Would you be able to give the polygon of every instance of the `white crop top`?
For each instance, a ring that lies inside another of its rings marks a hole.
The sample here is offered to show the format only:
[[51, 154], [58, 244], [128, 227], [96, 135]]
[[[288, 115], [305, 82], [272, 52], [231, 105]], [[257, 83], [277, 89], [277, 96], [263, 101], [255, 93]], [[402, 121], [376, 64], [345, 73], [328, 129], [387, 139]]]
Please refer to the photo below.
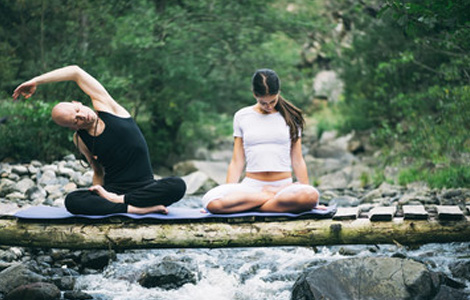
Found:
[[253, 106], [243, 108], [236, 112], [233, 123], [234, 131], [234, 137], [242, 137], [246, 160], [246, 172], [288, 172], [292, 171], [291, 164], [291, 143], [288, 124], [287, 126], [285, 120], [279, 112], [268, 114], [263, 114], [256, 112]]

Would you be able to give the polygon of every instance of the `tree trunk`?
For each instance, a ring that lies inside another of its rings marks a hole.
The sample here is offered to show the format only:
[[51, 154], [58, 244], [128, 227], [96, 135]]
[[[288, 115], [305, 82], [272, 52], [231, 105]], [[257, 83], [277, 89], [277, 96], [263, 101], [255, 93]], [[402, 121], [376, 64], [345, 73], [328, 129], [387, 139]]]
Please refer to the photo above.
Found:
[[127, 249], [150, 248], [201, 248], [243, 247], [286, 246], [306, 246], [352, 244], [371, 244], [398, 243], [403, 245], [470, 241], [470, 225], [468, 219], [444, 222], [421, 220], [410, 221], [395, 217], [391, 222], [372, 222], [368, 219], [359, 219], [351, 221], [317, 220], [306, 220], [236, 223], [209, 222], [179, 223], [152, 223], [123, 219], [102, 222], [58, 223], [34, 222], [0, 219], [0, 245], [81, 249]]

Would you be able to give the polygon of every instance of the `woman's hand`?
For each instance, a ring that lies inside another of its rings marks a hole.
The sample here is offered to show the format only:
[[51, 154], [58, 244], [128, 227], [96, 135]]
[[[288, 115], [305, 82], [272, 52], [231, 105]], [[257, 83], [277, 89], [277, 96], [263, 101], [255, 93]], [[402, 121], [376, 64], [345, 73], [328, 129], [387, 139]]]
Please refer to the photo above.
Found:
[[101, 185], [95, 185], [91, 187], [88, 190], [94, 192], [100, 196], [112, 202], [117, 203], [124, 203], [124, 199], [123, 195], [117, 195], [117, 194], [106, 191]]
[[30, 98], [35, 92], [37, 87], [37, 83], [33, 80], [29, 80], [29, 81], [23, 83], [17, 87], [14, 91], [13, 95], [12, 95], [15, 100], [21, 95], [26, 99]]

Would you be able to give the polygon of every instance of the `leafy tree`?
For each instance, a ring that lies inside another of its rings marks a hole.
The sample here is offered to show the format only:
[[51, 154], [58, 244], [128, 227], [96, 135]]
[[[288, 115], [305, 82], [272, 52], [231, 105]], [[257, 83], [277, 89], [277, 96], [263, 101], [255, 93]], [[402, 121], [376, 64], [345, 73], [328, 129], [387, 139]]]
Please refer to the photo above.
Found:
[[[287, 10], [288, 1], [265, 0], [227, 1], [216, 0], [184, 1], [115, 0], [109, 1], [87, 0], [68, 1], [56, 0], [7, 1], [0, 0], [1, 49], [0, 91], [5, 100], [17, 84], [40, 73], [69, 64], [78, 64], [100, 81], [116, 99], [130, 110], [145, 132], [154, 163], [172, 164], [171, 155], [181, 155], [203, 143], [214, 143], [214, 138], [227, 130], [230, 120], [226, 115], [232, 115], [236, 109], [253, 101], [250, 89], [250, 77], [256, 68], [265, 67], [276, 69], [284, 80], [283, 91], [289, 99], [299, 104], [308, 102], [309, 96], [304, 87], [311, 80], [295, 68], [299, 48], [306, 33], [319, 25], [313, 22], [312, 5], [296, 4], [299, 8], [310, 7], [307, 14], [304, 9]], [[47, 103], [73, 99], [88, 103], [86, 97], [71, 82], [42, 86], [34, 101], [40, 98]]]

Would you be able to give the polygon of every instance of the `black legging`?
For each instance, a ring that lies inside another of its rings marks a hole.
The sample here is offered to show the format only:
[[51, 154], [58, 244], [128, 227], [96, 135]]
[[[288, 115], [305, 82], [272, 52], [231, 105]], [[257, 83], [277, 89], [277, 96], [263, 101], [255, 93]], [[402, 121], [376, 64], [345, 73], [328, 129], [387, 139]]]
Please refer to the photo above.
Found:
[[107, 191], [119, 194], [124, 194], [124, 203], [115, 203], [103, 198], [94, 192], [86, 190], [79, 190], [69, 193], [65, 199], [65, 206], [68, 211], [74, 214], [101, 215], [116, 213], [126, 213], [129, 204], [138, 207], [146, 207], [160, 205], [168, 206], [178, 201], [184, 196], [186, 189], [185, 183], [181, 178], [175, 177], [170, 177], [157, 180], [153, 180], [149, 183], [138, 188], [124, 189], [117, 187], [115, 188], [103, 186]]

